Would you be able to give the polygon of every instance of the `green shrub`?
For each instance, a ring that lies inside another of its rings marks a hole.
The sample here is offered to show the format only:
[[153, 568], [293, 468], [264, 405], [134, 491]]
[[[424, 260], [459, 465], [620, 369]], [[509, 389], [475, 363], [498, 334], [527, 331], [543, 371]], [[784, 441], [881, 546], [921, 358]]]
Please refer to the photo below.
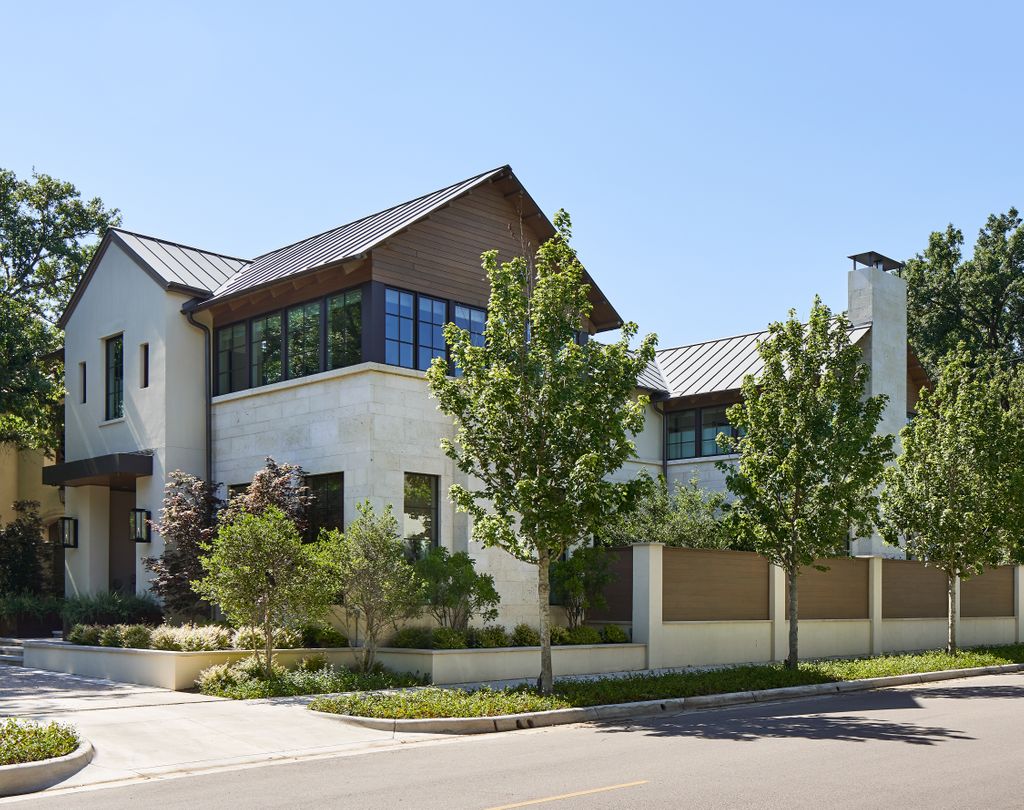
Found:
[[552, 591], [558, 603], [564, 606], [569, 628], [574, 629], [583, 623], [589, 610], [595, 608], [599, 609], [607, 606], [604, 594], [605, 587], [615, 578], [610, 569], [610, 557], [603, 546], [577, 548], [567, 559], [554, 561], [551, 565], [551, 577]]
[[328, 659], [323, 654], [316, 654], [302, 658], [296, 668], [301, 671], [308, 672], [315, 672], [330, 667]]
[[601, 631], [601, 638], [606, 643], [628, 643], [630, 639], [625, 630], [620, 625], [606, 625]]
[[261, 660], [251, 656], [238, 662], [213, 666], [203, 671], [197, 680], [197, 685], [203, 694], [238, 699], [250, 699], [267, 697], [333, 693], [360, 690], [378, 690], [422, 685], [422, 679], [409, 674], [396, 674], [378, 667], [367, 673], [359, 673], [344, 669], [334, 669], [324, 661], [312, 661], [293, 670], [286, 670], [275, 662], [271, 680], [265, 677]]
[[551, 644], [556, 646], [569, 644], [569, 633], [568, 629], [559, 625], [552, 625], [550, 628], [550, 640]]
[[511, 639], [512, 645], [517, 647], [536, 646], [540, 646], [540, 636], [537, 630], [525, 623], [521, 623], [516, 625], [512, 632]]
[[185, 624], [177, 627], [163, 624], [151, 632], [151, 646], [155, 649], [174, 651], [211, 651], [231, 648], [231, 631], [219, 625], [199, 625]]
[[434, 628], [432, 635], [432, 647], [435, 649], [464, 649], [468, 647], [468, 640], [464, 632], [444, 627]]
[[122, 625], [110, 625], [103, 627], [99, 634], [99, 642], [100, 646], [109, 647], [123, 647]]
[[88, 646], [98, 646], [99, 642], [101, 627], [97, 625], [81, 624], [76, 624], [72, 628], [67, 637], [67, 641], [73, 644]]
[[153, 649], [169, 651], [180, 651], [181, 648], [177, 632], [177, 628], [167, 625], [162, 625], [153, 630], [151, 637], [151, 645]]
[[[230, 645], [237, 649], [246, 650], [262, 650], [265, 642], [263, 629], [254, 627], [241, 627], [234, 631]], [[273, 643], [275, 649], [291, 649], [305, 646], [302, 631], [289, 629], [278, 628], [273, 631]]]
[[25, 593], [2, 593], [0, 597], [0, 620], [15, 620], [21, 617], [29, 617], [40, 620], [51, 614], [60, 613], [63, 605], [63, 600], [56, 596]]
[[567, 636], [567, 643], [573, 645], [596, 644], [601, 644], [603, 640], [600, 632], [595, 628], [584, 625], [580, 625], [570, 629]]
[[0, 766], [20, 764], [65, 756], [74, 752], [80, 744], [80, 739], [76, 731], [70, 726], [53, 722], [43, 724], [13, 719], [0, 720]]
[[425, 583], [423, 597], [424, 605], [440, 626], [465, 631], [471, 619], [478, 615], [485, 621], [493, 621], [497, 616], [497, 609], [500, 599], [494, 584], [493, 576], [476, 572], [474, 560], [465, 552], [450, 553], [442, 545], [431, 549], [413, 564]]
[[309, 648], [325, 648], [348, 647], [348, 640], [345, 635], [333, 627], [325, 623], [309, 623], [302, 626], [299, 630], [301, 637], [301, 646]]
[[342, 714], [372, 717], [410, 719], [441, 717], [485, 717], [566, 708], [570, 705], [566, 700], [557, 696], [542, 696], [533, 691], [519, 687], [505, 690], [480, 689], [469, 692], [456, 689], [429, 688], [420, 690], [387, 694], [375, 693], [348, 695], [315, 699], [309, 706], [311, 710]]
[[391, 639], [388, 646], [399, 648], [414, 649], [430, 649], [432, 646], [432, 632], [430, 628], [424, 627], [406, 627], [397, 631]]
[[499, 625], [489, 625], [482, 628], [477, 631], [476, 646], [484, 648], [498, 648], [511, 646], [511, 639], [505, 628]]
[[162, 620], [162, 613], [159, 604], [149, 595], [125, 594], [110, 592], [69, 598], [65, 600], [61, 611], [63, 618], [71, 624], [101, 624], [105, 625], [121, 623], [158, 625]]
[[151, 645], [152, 629], [144, 625], [126, 625], [122, 627], [122, 646], [127, 648], [144, 649], [148, 649]]

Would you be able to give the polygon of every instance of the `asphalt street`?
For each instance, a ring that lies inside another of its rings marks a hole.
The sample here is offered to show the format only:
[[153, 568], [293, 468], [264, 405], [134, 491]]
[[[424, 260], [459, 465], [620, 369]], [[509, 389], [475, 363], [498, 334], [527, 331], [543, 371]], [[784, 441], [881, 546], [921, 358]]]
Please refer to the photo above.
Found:
[[627, 723], [592, 724], [416, 742], [386, 750], [251, 767], [187, 777], [156, 779], [120, 787], [88, 789], [5, 801], [26, 808], [288, 808], [554, 808], [823, 808], [1024, 808], [1024, 675], [992, 676], [781, 703], [696, 712]]

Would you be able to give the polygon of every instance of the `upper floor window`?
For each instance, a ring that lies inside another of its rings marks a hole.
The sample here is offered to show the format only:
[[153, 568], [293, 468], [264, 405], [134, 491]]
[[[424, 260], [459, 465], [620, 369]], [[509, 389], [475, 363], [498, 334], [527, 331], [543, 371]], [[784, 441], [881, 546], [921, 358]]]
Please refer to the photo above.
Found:
[[308, 510], [307, 542], [318, 540], [321, 530], [343, 529], [343, 473], [330, 473], [330, 474], [312, 475], [306, 477], [305, 482], [313, 499]]
[[319, 372], [321, 368], [321, 301], [316, 301], [293, 307], [287, 311], [287, 360], [289, 378], [297, 378]]
[[404, 473], [404, 508], [403, 533], [410, 556], [417, 558], [422, 557], [429, 549], [438, 546], [438, 500], [439, 480], [438, 476], [418, 473]]
[[86, 362], [80, 362], [79, 365], [80, 387], [80, 402], [83, 404], [87, 403], [87, 366]]
[[485, 341], [484, 334], [486, 323], [486, 311], [481, 309], [458, 304], [454, 308], [454, 321], [457, 326], [469, 332], [472, 346], [484, 346]]
[[418, 295], [418, 362], [417, 367], [422, 370], [428, 369], [433, 359], [437, 357], [443, 359], [447, 358], [446, 343], [443, 334], [443, 328], [447, 321], [447, 302], [422, 295]]
[[142, 343], [140, 346], [140, 388], [149, 388], [149, 343]]
[[244, 389], [247, 385], [246, 346], [246, 331], [245, 322], [219, 329], [217, 333], [217, 393], [222, 394]]
[[728, 405], [672, 412], [666, 413], [666, 459], [673, 460], [720, 455], [724, 453], [716, 441], [719, 433], [734, 437], [740, 434], [730, 425], [726, 416]]
[[124, 387], [123, 334], [112, 338], [107, 339], [105, 343], [106, 359], [106, 394], [105, 419], [109, 420], [124, 417]]
[[414, 294], [386, 288], [385, 295], [385, 363], [411, 368], [413, 368]]
[[273, 313], [253, 319], [252, 324], [250, 361], [251, 367], [250, 385], [255, 387], [281, 381], [283, 373], [283, 344], [282, 317], [280, 313]]
[[327, 302], [327, 348], [329, 369], [339, 368], [360, 363], [362, 350], [361, 330], [362, 326], [361, 291], [356, 289], [329, 298]]

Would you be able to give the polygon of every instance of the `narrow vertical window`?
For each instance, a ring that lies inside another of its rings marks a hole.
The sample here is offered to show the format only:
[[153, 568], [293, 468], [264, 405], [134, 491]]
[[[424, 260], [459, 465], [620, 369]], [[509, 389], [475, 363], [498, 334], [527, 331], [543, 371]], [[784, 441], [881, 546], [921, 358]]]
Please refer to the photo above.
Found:
[[361, 309], [361, 291], [356, 289], [329, 298], [327, 304], [327, 335], [328, 369], [334, 369], [360, 363], [362, 355]]
[[124, 417], [123, 361], [123, 335], [108, 339], [105, 344], [106, 354], [106, 396], [105, 419], [109, 420]]
[[418, 298], [418, 358], [417, 367], [422, 370], [428, 369], [434, 358], [447, 359], [446, 345], [443, 335], [443, 328], [447, 320], [447, 306], [445, 301], [421, 295]]
[[386, 288], [385, 295], [385, 363], [411, 368], [413, 367], [413, 328], [414, 324], [413, 309], [413, 294]]
[[404, 473], [404, 509], [403, 532], [409, 554], [414, 558], [421, 558], [429, 549], [438, 546], [438, 476], [414, 473]]
[[321, 370], [320, 355], [321, 302], [317, 301], [290, 308], [287, 313], [287, 362], [289, 379], [315, 374]]
[[[482, 309], [461, 305], [454, 305], [454, 323], [460, 328], [469, 332], [471, 345], [481, 347], [485, 345], [485, 338], [484, 333], [486, 322], [486, 312]], [[462, 376], [462, 370], [456, 367], [454, 371], [455, 376]]]
[[140, 345], [140, 388], [149, 388], [149, 343], [144, 343]]
[[223, 394], [241, 390], [246, 387], [246, 327], [244, 322], [217, 329], [217, 394]]
[[87, 401], [87, 366], [85, 362], [80, 362], [79, 365], [80, 389], [80, 402], [84, 405]]
[[282, 319], [280, 313], [274, 313], [257, 318], [252, 321], [251, 365], [251, 386], [260, 386], [281, 381], [283, 368], [282, 363]]
[[671, 412], [666, 415], [667, 422], [666, 431], [666, 454], [668, 460], [691, 458], [697, 456], [696, 437], [696, 410], [685, 410], [687, 411]]
[[331, 473], [307, 476], [305, 482], [313, 499], [307, 512], [308, 524], [306, 540], [312, 542], [318, 540], [321, 530], [343, 529], [343, 473]]

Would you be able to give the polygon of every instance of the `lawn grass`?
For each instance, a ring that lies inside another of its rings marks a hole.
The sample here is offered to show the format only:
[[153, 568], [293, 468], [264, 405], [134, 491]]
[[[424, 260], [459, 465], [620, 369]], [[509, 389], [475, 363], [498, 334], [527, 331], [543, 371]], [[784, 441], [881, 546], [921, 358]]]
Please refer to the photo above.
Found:
[[68, 755], [78, 748], [80, 740], [76, 731], [70, 726], [53, 722], [41, 724], [13, 719], [0, 721], [0, 766], [29, 763]]
[[938, 651], [846, 660], [802, 661], [797, 670], [787, 670], [780, 664], [748, 665], [709, 670], [659, 674], [639, 673], [621, 677], [590, 680], [567, 679], [556, 681], [553, 696], [541, 696], [531, 687], [521, 686], [503, 690], [482, 689], [468, 692], [462, 690], [433, 688], [398, 694], [367, 693], [314, 700], [309, 709], [334, 713], [381, 718], [410, 719], [434, 717], [480, 717], [550, 709], [579, 707], [758, 690], [924, 672], [1019, 663], [1024, 663], [1024, 644], [966, 650], [953, 655]]

